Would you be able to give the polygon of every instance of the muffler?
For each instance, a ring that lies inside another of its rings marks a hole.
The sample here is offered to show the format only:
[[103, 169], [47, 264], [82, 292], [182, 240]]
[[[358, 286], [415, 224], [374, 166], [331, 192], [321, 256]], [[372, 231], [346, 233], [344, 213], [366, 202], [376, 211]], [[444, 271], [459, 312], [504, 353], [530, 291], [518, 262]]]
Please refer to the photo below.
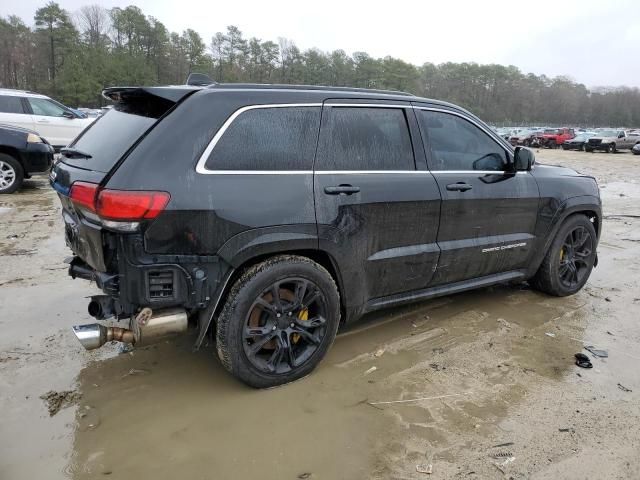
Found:
[[110, 341], [119, 341], [125, 343], [130, 343], [137, 346], [142, 346], [154, 343], [169, 336], [185, 332], [188, 327], [188, 318], [185, 309], [165, 309], [153, 312], [148, 308], [144, 308], [137, 316], [131, 318], [129, 329], [117, 327], [108, 327], [97, 323], [75, 326], [73, 328], [74, 334], [85, 349], [90, 350], [98, 348]]

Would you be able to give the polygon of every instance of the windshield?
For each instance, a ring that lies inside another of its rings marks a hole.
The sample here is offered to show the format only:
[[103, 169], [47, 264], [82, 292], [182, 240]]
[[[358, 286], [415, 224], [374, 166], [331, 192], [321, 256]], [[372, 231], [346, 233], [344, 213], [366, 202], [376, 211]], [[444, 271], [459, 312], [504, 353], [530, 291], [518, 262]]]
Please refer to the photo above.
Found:
[[613, 130], [606, 130], [598, 132], [597, 131], [597, 136], [600, 137], [615, 137], [617, 136], [617, 132]]

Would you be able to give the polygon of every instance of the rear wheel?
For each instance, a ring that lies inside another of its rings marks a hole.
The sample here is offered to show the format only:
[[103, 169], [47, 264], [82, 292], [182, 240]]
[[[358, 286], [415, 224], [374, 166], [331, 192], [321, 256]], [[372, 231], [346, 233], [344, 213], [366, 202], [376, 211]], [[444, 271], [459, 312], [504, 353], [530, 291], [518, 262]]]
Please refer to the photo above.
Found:
[[534, 288], [555, 296], [565, 296], [574, 294], [582, 288], [588, 279], [595, 263], [597, 238], [594, 226], [585, 215], [572, 215], [560, 228], [545, 257], [538, 271], [530, 282]]
[[13, 157], [7, 154], [0, 153], [0, 194], [9, 194], [18, 190], [23, 182], [24, 174], [21, 164]]
[[323, 267], [307, 258], [296, 256], [276, 256], [248, 269], [236, 282], [232, 288], [217, 322], [217, 349], [219, 358], [227, 370], [246, 384], [258, 388], [272, 387], [293, 381], [309, 374], [324, 356], [334, 340], [339, 325], [340, 313], [339, 295], [335, 283], [330, 275]]

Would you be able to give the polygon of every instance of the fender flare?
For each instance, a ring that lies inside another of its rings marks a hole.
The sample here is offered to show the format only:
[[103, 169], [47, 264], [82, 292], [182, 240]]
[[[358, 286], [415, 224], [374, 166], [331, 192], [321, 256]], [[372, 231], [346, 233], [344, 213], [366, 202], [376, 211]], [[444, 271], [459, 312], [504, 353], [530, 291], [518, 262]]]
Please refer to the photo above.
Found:
[[561, 226], [568, 217], [576, 213], [587, 211], [593, 211], [596, 215], [595, 227], [597, 235], [597, 240], [599, 240], [601, 234], [602, 218], [601, 201], [599, 197], [594, 195], [583, 195], [581, 196], [571, 197], [565, 200], [557, 209], [551, 221], [550, 227], [545, 237], [544, 247], [536, 253], [531, 262], [527, 273], [527, 277], [533, 276], [537, 271]]
[[299, 250], [318, 250], [317, 228], [315, 224], [299, 224], [257, 228], [246, 230], [233, 236], [220, 247], [217, 254], [229, 267], [223, 276], [220, 286], [206, 308], [200, 311], [198, 315], [198, 323], [199, 329], [198, 336], [194, 345], [194, 350], [199, 349], [212, 322], [215, 314], [234, 274], [241, 266], [253, 259], [263, 256]]

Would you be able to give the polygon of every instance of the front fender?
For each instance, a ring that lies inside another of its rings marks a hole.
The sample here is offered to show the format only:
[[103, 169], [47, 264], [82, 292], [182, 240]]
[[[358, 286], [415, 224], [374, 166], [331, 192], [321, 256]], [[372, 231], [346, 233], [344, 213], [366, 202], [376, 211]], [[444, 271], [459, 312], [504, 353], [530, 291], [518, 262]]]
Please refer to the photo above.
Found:
[[602, 220], [602, 214], [601, 201], [599, 197], [594, 195], [584, 195], [567, 198], [563, 203], [559, 205], [551, 219], [546, 233], [543, 237], [544, 241], [541, 248], [537, 250], [530, 264], [527, 274], [528, 277], [533, 276], [537, 271], [553, 241], [560, 227], [568, 217], [574, 214], [584, 212], [593, 212], [595, 215], [595, 221], [594, 225], [597, 235], [597, 240], [599, 240], [601, 234]]

